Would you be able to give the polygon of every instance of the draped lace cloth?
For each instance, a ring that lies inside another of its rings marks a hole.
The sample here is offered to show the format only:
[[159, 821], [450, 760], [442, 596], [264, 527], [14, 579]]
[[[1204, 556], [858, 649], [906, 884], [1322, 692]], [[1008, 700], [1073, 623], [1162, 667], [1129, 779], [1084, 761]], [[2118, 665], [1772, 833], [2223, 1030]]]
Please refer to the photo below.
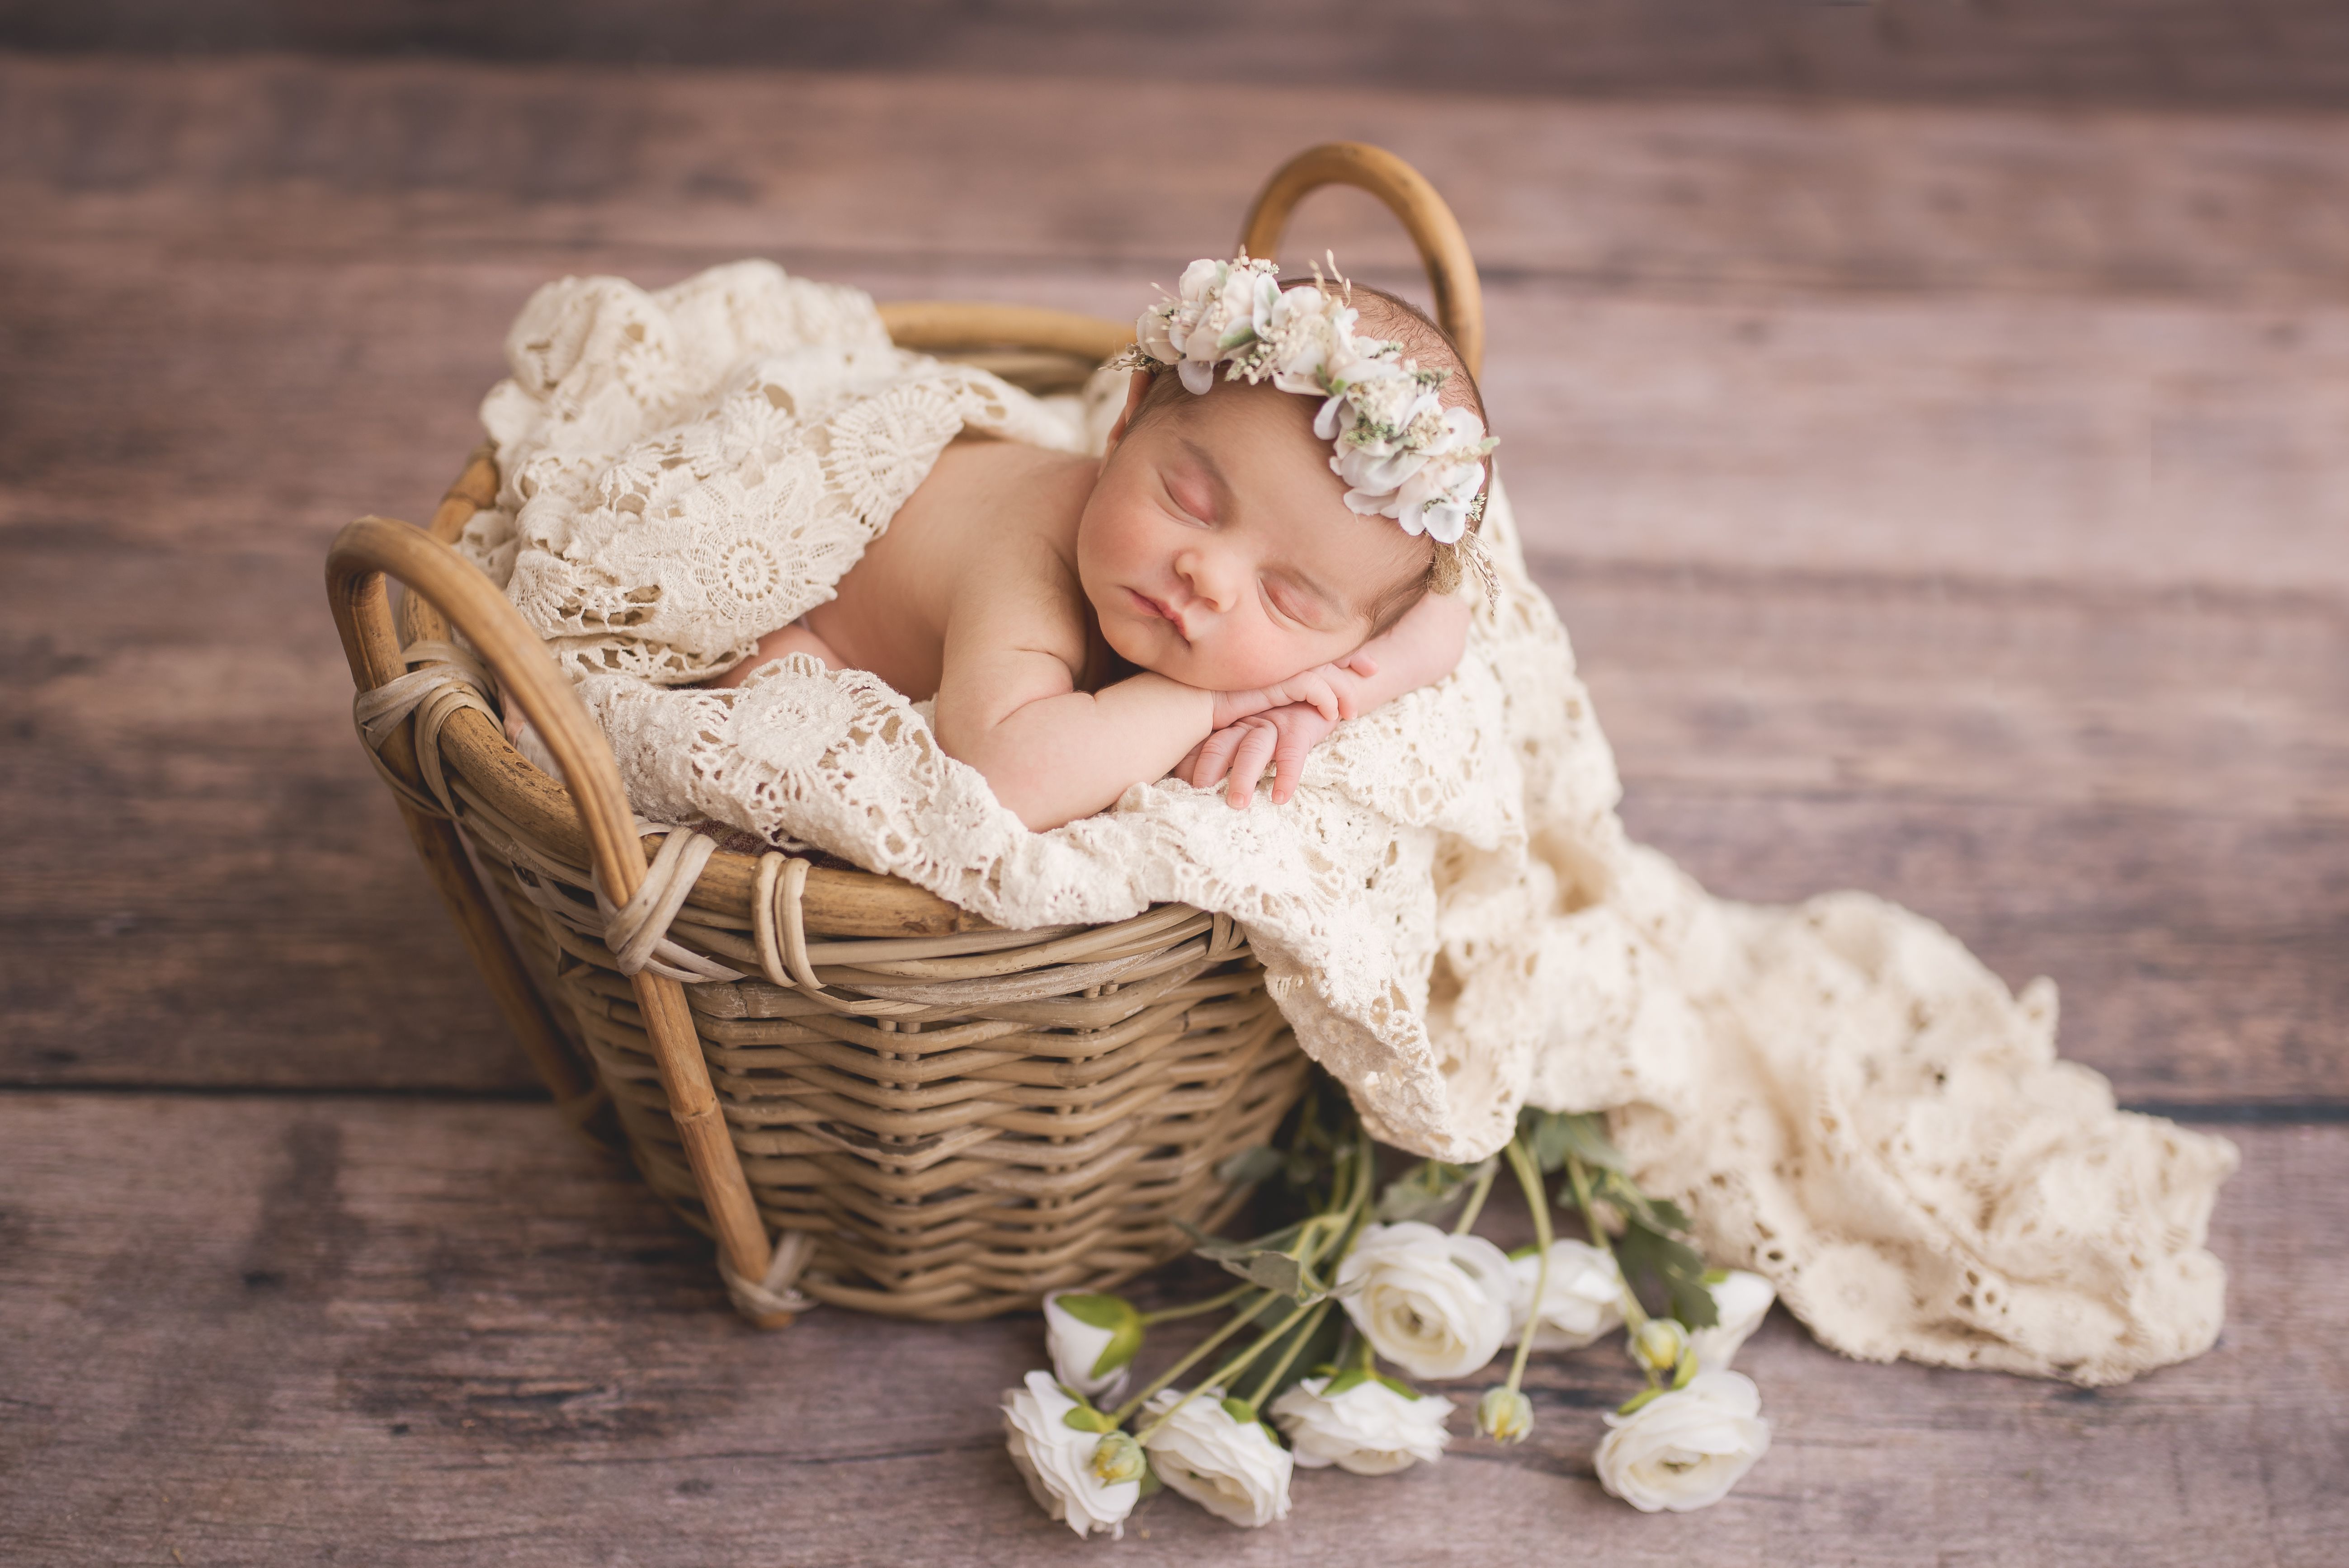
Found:
[[778, 842], [812, 843], [1012, 927], [1120, 920], [1164, 900], [1229, 913], [1242, 923], [1304, 1048], [1344, 1082], [1378, 1137], [1417, 1153], [1469, 1161], [1506, 1141], [1518, 1106], [1607, 1110], [1641, 1182], [1688, 1207], [1713, 1259], [1761, 1271], [1821, 1339], [1846, 1353], [2112, 1382], [2208, 1348], [2222, 1317], [2224, 1271], [2202, 1245], [2214, 1193], [2236, 1161], [2229, 1142], [2116, 1109], [2104, 1078], [2054, 1057], [2055, 990], [2041, 979], [2016, 996], [1938, 925], [1866, 894], [1836, 892], [1785, 909], [1720, 902], [1621, 828], [1617, 772], [1554, 609], [1526, 577], [1507, 500], [1497, 490], [1485, 523], [1501, 588], [1453, 676], [1340, 727], [1310, 758], [1294, 799], [1242, 812], [1174, 780], [1132, 787], [1108, 811], [1045, 833], [1029, 833], [971, 769], [940, 752], [925, 711], [867, 674], [779, 660], [731, 690], [686, 689], [750, 654], [758, 636], [822, 603], [958, 431], [1096, 452], [1123, 388], [1101, 377], [1084, 398], [1035, 399], [987, 374], [895, 349], [865, 296], [743, 262], [651, 294], [613, 278], [565, 279], [538, 292], [507, 339], [512, 375], [483, 404], [505, 486], [463, 543], [547, 641], [610, 741], [638, 811], [657, 820], [721, 820]]

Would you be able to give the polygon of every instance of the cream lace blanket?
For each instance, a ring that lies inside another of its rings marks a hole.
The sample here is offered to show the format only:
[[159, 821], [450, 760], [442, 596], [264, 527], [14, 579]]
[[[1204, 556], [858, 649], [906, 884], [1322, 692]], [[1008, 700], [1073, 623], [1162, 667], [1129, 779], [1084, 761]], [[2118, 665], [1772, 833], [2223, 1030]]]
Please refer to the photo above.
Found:
[[610, 738], [639, 811], [658, 820], [713, 820], [818, 845], [1012, 926], [1117, 920], [1164, 900], [1230, 913], [1244, 924], [1303, 1047], [1345, 1082], [1377, 1135], [1409, 1150], [1467, 1161], [1505, 1141], [1521, 1101], [1557, 1109], [1607, 1109], [1645, 1184], [1687, 1203], [1714, 1259], [1763, 1271], [1819, 1337], [1846, 1353], [2113, 1382], [2209, 1347], [2221, 1320], [2224, 1272], [2201, 1244], [2214, 1193], [2236, 1160], [2228, 1142], [2116, 1109], [2104, 1079], [2054, 1057], [2054, 987], [2042, 979], [2016, 996], [1937, 925], [1862, 893], [1764, 909], [1719, 902], [1620, 827], [1617, 773], [1553, 608], [1526, 575], [1508, 506], [1497, 494], [1486, 523], [1503, 588], [1453, 677], [1342, 727], [1312, 757], [1293, 802], [1240, 812], [1174, 781], [1133, 788], [1110, 811], [1044, 834], [1029, 834], [974, 771], [939, 752], [923, 711], [870, 676], [784, 661], [729, 692], [682, 688], [748, 655], [757, 636], [822, 602], [960, 429], [1068, 450], [1098, 449], [1114, 386], [1088, 399], [1034, 399], [988, 375], [892, 348], [867, 298], [744, 262], [652, 294], [615, 279], [567, 279], [539, 291], [508, 337], [512, 374], [483, 404], [506, 486], [465, 544], [546, 639]]

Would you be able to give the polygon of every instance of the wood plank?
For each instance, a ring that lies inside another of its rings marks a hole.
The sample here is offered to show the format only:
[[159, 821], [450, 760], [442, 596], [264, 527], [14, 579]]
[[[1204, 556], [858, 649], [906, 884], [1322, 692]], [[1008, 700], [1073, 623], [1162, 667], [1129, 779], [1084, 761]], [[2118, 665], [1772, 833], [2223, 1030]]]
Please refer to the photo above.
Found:
[[[2349, 1095], [2349, 1068], [2322, 1037], [2340, 1008], [2349, 622], [2318, 572], [2349, 569], [2341, 539], [2275, 514], [2308, 556], [2305, 588], [2073, 586], [2123, 550], [2159, 562], [2163, 541], [2041, 520], [2068, 584], [1903, 573], [1862, 507], [1837, 502], [1839, 440], [1825, 411], [1796, 438], [1783, 409], [1728, 446], [1768, 465], [1746, 493], [1773, 495], [1790, 555], [1838, 564], [1872, 551], [1882, 570], [1784, 570], [1732, 529], [1652, 564], [1597, 555], [1578, 496], [1645, 490], [1625, 528], [1733, 479], [1529, 429], [1511, 473], [1624, 767], [1631, 821], [1727, 893], [1775, 899], [1861, 884], [1943, 918], [2014, 981], [2052, 971], [2075, 1003], [2066, 1042], [2137, 1099]], [[0, 900], [14, 941], [0, 965], [14, 1017], [0, 1067], [14, 1081], [372, 1084], [504, 1092], [528, 1085], [430, 904], [344, 719], [346, 678], [316, 598], [316, 559], [338, 519], [404, 492], [417, 516], [469, 435], [471, 397], [491, 373], [481, 342], [528, 274], [516, 263], [402, 275], [395, 267], [189, 265], [158, 284], [135, 324], [177, 315], [186, 335], [150, 376], [100, 307], [130, 293], [123, 263], [85, 248], [79, 268], [46, 272], [48, 300], [74, 324], [42, 368], [50, 474], [0, 496], [16, 513], [0, 545], [26, 607], [10, 648], [22, 676], [0, 699], [19, 746], [0, 761], [11, 799], [36, 803], [6, 826], [16, 871]], [[2102, 460], [2077, 443], [1989, 448], [2011, 486]], [[112, 418], [138, 463], [80, 456], [67, 431]], [[198, 384], [209, 374], [237, 387], [272, 438], [257, 445]], [[1868, 444], [1930, 439], [1930, 407], [1886, 416]], [[1888, 506], [1940, 506], [1935, 472], [1920, 464]], [[347, 356], [396, 360], [383, 377], [332, 374]], [[1920, 310], [1911, 337], [1961, 356], [1964, 331], [1932, 337]], [[1683, 451], [1727, 399], [1685, 411]], [[2204, 571], [2199, 533], [2168, 573]], [[1692, 334], [1674, 350], [1691, 372], [1710, 354]], [[338, 301], [358, 313], [310, 342]], [[1501, 339], [1529, 359], [1546, 346], [1519, 333]], [[2334, 455], [2307, 476], [2341, 490]], [[2214, 462], [2213, 484], [2256, 465]], [[93, 942], [128, 963], [86, 964]]]
[[2044, 973], [2063, 986], [2064, 1053], [2111, 1074], [2128, 1099], [2287, 1101], [2296, 1093], [2342, 1097], [2336, 1020], [2349, 1013], [2349, 861], [2341, 830], [2349, 808], [2349, 616], [2333, 601], [2307, 596], [2027, 587], [1929, 580], [1706, 573], [1553, 561], [1541, 576], [1563, 609], [1627, 782], [1626, 820], [1723, 896], [1789, 903], [1834, 885], [1862, 886], [1940, 920], [2014, 985]]
[[[1567, 613], [1628, 781], [1628, 820], [1727, 896], [1785, 901], [1839, 885], [1865, 886], [1944, 921], [2014, 984], [2048, 972], [2066, 989], [2065, 1049], [2114, 1076], [2127, 1099], [2222, 1100], [2349, 1095], [2329, 1023], [2349, 1004], [2349, 857], [2342, 849], [2344, 628], [2323, 603], [2029, 591], [1557, 565], [1544, 574]], [[57, 628], [17, 652], [0, 717], [28, 741], [0, 758], [0, 789], [40, 809], [11, 823], [0, 995], [11, 1018], [0, 1067], [12, 1082], [341, 1085], [521, 1093], [530, 1083], [409, 861], [406, 844], [341, 716], [347, 688], [305, 561], [60, 541], [5, 551], [8, 571]]]
[[[999, 1447], [993, 1401], [1040, 1353], [1034, 1318], [938, 1329], [820, 1311], [781, 1335], [759, 1336], [726, 1313], [705, 1254], [616, 1168], [533, 1107], [22, 1093], [0, 1098], [0, 1140], [12, 1150], [7, 1270], [0, 1274], [10, 1418], [0, 1426], [0, 1547], [20, 1563], [276, 1562], [361, 1556], [370, 1563], [1051, 1562], [1081, 1550], [1030, 1505]], [[1709, 1515], [1644, 1518], [1600, 1495], [1588, 1468], [1599, 1413], [1634, 1383], [1608, 1350], [1537, 1359], [1535, 1435], [1513, 1451], [1465, 1439], [1437, 1470], [1387, 1482], [1304, 1475], [1288, 1524], [1244, 1535], [1168, 1496], [1139, 1514], [1120, 1561], [1290, 1563], [1308, 1541], [1327, 1560], [1531, 1561], [1562, 1541], [1610, 1563], [1971, 1563], [2310, 1565], [2332, 1562], [2349, 1511], [2336, 1480], [2349, 1427], [2349, 1285], [2337, 1249], [2307, 1244], [2349, 1224], [2349, 1128], [2250, 1129], [2243, 1171], [2221, 1200], [2214, 1243], [2233, 1271], [2233, 1319], [2215, 1352], [2130, 1386], [2092, 1394], [2017, 1378], [1846, 1363], [1775, 1319], [1744, 1355], [1775, 1425], [1774, 1450], [1740, 1491]]]
[[464, 55], [504, 58], [1037, 73], [1087, 77], [1133, 72], [1139, 60], [1169, 79], [1340, 83], [1515, 92], [1720, 92], [2079, 101], [2337, 106], [2349, 90], [2341, 14], [2323, 0], [2266, 0], [2251, 8], [2215, 0], [2044, 0], [2032, 6], [1925, 5], [1832, 5], [1793, 0], [1605, 0], [1563, 7], [1539, 0], [1454, 0], [1438, 25], [1405, 0], [1297, 0], [1272, 9], [1224, 3], [1071, 7], [1048, 0], [999, 0], [981, 7], [949, 0], [892, 0], [847, 7], [797, 1], [648, 10], [623, 0], [560, 0], [457, 11], [389, 0], [274, 5], [98, 0], [73, 6], [16, 6], [0, 12], [0, 42], [41, 48], [185, 53], [252, 50]]
[[[1142, 148], [1123, 88], [927, 81], [918, 114], [881, 78], [261, 62], [193, 67], [0, 59], [0, 326], [16, 375], [0, 381], [0, 566], [17, 591], [0, 768], [12, 876], [0, 890], [0, 1080], [362, 1087], [508, 1094], [526, 1088], [348, 735], [341, 665], [316, 600], [316, 562], [334, 528], [363, 510], [420, 517], [467, 447], [505, 322], [534, 284], [564, 268], [630, 270], [654, 283], [774, 241], [787, 261], [893, 294], [993, 296], [1118, 313], [1202, 231], [1220, 234], [1277, 156], [1330, 128], [1385, 133], [1456, 191], [1496, 274], [1490, 393], [1526, 528], [1573, 628], [1630, 787], [1630, 820], [1729, 892], [1780, 898], [1858, 882], [1946, 920], [2013, 980], [2053, 971], [2073, 1004], [2066, 1041], [2137, 1099], [2349, 1096], [2349, 1069], [2322, 1035], [2340, 1011], [2349, 485], [2336, 431], [2349, 417], [2349, 257], [2320, 216], [2348, 164], [2335, 120], [1654, 107], [1214, 88], [1197, 153], [1146, 192], [1118, 176]], [[1973, 191], [1930, 241], [1903, 252], [1918, 167]], [[2239, 224], [2190, 222], [2199, 170], [2245, 170]], [[1314, 232], [1392, 255], [1383, 217], [1332, 206]], [[1071, 118], [1106, 128], [1042, 183]], [[1815, 192], [1826, 219], [1791, 221], [1765, 188]], [[2090, 198], [2115, 205], [2085, 228], [2054, 216]]]
[[[2325, 1022], [2342, 1014], [2349, 860], [2341, 851], [2343, 628], [2323, 605], [2209, 600], [2189, 613], [2159, 597], [1979, 591], [1862, 580], [1810, 582], [1570, 567], [1553, 573], [1626, 774], [1630, 820], [1726, 895], [1780, 901], [1839, 885], [1863, 885], [1944, 920], [2013, 982], [2051, 972], [2067, 987], [2066, 1049], [2114, 1075], [2129, 1099], [2282, 1099], [2349, 1090]], [[46, 804], [10, 830], [15, 876], [0, 901], [14, 939], [0, 968], [13, 1025], [0, 1064], [15, 1081], [399, 1086], [495, 1092], [526, 1088], [340, 718], [345, 680], [324, 627], [305, 613], [313, 573], [299, 561], [109, 548], [102, 573], [87, 549], [16, 549], [9, 567], [61, 629], [16, 661], [23, 677], [0, 702], [25, 744], [0, 764], [10, 796]], [[246, 629], [233, 653], [216, 642], [221, 624]]]
[[[2094, 290], [2251, 301], [2344, 298], [2347, 116], [2301, 112], [1991, 108], [1873, 103], [1545, 99], [1490, 92], [1185, 81], [1134, 67], [1068, 80], [585, 67], [531, 69], [430, 61], [81, 59], [0, 54], [0, 192], [54, 203], [39, 231], [142, 237], [240, 254], [447, 255], [450, 247], [604, 247], [649, 257], [703, 252], [874, 257], [1117, 261], [1128, 285], [1236, 236], [1242, 206], [1280, 160], [1313, 142], [1351, 137], [1389, 147], [1421, 168], [1454, 204], [1486, 272], [1623, 285]], [[1382, 208], [1331, 195], [1327, 235], [1354, 267], [1408, 259]], [[1168, 157], [1165, 127], [1182, 125], [1182, 155]]]

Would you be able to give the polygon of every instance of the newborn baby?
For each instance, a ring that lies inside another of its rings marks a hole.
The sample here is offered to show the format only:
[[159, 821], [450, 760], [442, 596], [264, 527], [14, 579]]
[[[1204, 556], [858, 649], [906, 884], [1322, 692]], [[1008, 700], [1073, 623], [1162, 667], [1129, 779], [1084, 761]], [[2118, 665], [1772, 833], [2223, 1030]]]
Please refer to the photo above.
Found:
[[1489, 450], [1475, 383], [1443, 331], [1400, 299], [1364, 288], [1278, 287], [1265, 263], [1194, 263], [1179, 299], [1144, 313], [1125, 406], [1100, 460], [984, 438], [956, 440], [824, 603], [760, 638], [755, 654], [711, 683], [730, 686], [766, 662], [794, 653], [874, 674], [915, 700], [936, 696], [934, 729], [941, 748], [980, 771], [1004, 806], [1040, 831], [1105, 809], [1132, 785], [1175, 774], [1244, 810], [1268, 766], [1276, 803], [1289, 798], [1307, 753], [1337, 723], [1450, 674], [1463, 654], [1470, 608], [1454, 594]]

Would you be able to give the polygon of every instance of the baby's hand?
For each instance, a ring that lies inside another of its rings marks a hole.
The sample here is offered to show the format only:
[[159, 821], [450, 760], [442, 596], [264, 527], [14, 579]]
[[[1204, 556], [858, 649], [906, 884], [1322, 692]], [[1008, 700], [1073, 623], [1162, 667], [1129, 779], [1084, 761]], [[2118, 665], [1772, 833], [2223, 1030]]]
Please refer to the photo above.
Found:
[[1312, 668], [1287, 679], [1256, 690], [1216, 693], [1211, 727], [1219, 732], [1252, 716], [1302, 704], [1316, 712], [1330, 725], [1353, 717], [1371, 705], [1364, 702], [1366, 680], [1378, 673], [1377, 661], [1359, 649], [1343, 659]]
[[1308, 703], [1298, 702], [1245, 717], [1215, 732], [1178, 765], [1174, 774], [1195, 788], [1207, 789], [1226, 779], [1226, 799], [1233, 809], [1246, 810], [1268, 764], [1274, 770], [1272, 802], [1282, 805], [1294, 794], [1307, 754], [1335, 727], [1336, 720]]

